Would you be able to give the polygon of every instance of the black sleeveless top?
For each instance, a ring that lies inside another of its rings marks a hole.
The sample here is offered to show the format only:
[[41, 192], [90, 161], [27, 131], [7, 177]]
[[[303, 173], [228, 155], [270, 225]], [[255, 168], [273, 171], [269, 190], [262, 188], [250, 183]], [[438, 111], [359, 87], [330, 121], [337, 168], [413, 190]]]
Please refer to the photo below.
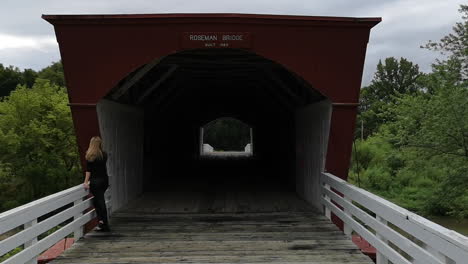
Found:
[[108, 181], [108, 177], [106, 165], [107, 159], [107, 153], [103, 152], [103, 158], [101, 159], [97, 158], [93, 161], [86, 161], [86, 171], [91, 173], [90, 178], [92, 184], [93, 180], [94, 182], [99, 181], [103, 181], [107, 182]]

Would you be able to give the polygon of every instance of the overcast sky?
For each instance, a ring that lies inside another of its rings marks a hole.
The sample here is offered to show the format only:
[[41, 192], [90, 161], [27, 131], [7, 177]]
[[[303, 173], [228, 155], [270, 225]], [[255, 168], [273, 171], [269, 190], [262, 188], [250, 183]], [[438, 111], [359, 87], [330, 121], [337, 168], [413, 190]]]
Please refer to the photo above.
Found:
[[140, 13], [245, 13], [272, 14], [324, 16], [381, 17], [383, 21], [372, 30], [367, 52], [364, 71], [363, 84], [368, 84], [372, 78], [378, 60], [388, 57], [404, 57], [420, 65], [420, 69], [425, 72], [431, 71], [430, 65], [439, 54], [419, 48], [429, 40], [438, 40], [450, 32], [453, 25], [462, 19], [457, 9], [464, 1], [452, 0], [294, 0], [156, 0], [151, 1], [137, 0], [68, 0], [0, 0], [0, 62], [4, 65], [13, 65], [22, 69], [27, 68], [38, 70], [60, 59], [58, 47], [52, 25], [41, 19], [41, 14], [107, 14]]

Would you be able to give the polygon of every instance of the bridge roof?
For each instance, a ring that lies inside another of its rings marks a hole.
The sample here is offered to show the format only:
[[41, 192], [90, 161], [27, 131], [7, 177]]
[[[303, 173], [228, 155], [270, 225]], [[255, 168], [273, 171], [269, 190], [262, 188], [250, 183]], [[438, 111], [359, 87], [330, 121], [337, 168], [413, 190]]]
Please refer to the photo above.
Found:
[[103, 22], [114, 23], [124, 20], [127, 22], [130, 20], [137, 20], [140, 24], [143, 20], [166, 19], [198, 19], [202, 18], [211, 19], [253, 19], [263, 23], [267, 22], [282, 21], [284, 24], [286, 21], [304, 23], [318, 23], [332, 25], [338, 25], [342, 26], [346, 25], [351, 26], [361, 26], [372, 27], [381, 21], [381, 17], [342, 17], [310, 16], [288, 15], [256, 14], [224, 13], [205, 13], [201, 14], [189, 13], [174, 13], [170, 14], [113, 14], [59, 15], [43, 15], [42, 18], [53, 24], [67, 24], [71, 23], [80, 24], [92, 23], [98, 20]]

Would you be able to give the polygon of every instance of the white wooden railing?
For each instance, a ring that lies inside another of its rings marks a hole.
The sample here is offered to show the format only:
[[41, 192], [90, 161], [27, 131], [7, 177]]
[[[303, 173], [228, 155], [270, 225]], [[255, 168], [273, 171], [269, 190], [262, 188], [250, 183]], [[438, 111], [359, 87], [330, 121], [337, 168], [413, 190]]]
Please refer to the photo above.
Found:
[[[37, 263], [37, 257], [43, 252], [73, 232], [76, 241], [83, 236], [83, 228], [85, 224], [95, 217], [95, 211], [93, 210], [83, 214], [84, 211], [91, 207], [91, 198], [86, 198], [89, 192], [84, 189], [83, 185], [79, 185], [48, 196], [0, 214], [0, 236], [11, 230], [24, 228], [24, 229], [8, 237], [0, 242], [0, 257], [18, 247], [22, 246], [25, 248], [15, 255], [5, 260], [2, 264], [6, 264]], [[67, 205], [71, 206], [66, 209], [41, 221], [37, 221], [41, 217]], [[42, 234], [62, 224], [67, 221], [71, 221], [47, 236], [39, 240], [38, 237]]]
[[322, 173], [321, 179], [322, 193], [322, 202], [325, 207], [325, 215], [330, 218], [331, 212], [343, 221], [345, 234], [350, 235], [354, 231], [368, 241], [377, 251], [377, 264], [385, 264], [389, 263], [400, 264], [406, 263], [429, 264], [433, 263], [442, 264], [448, 263], [468, 264], [468, 237], [443, 227], [373, 194], [355, 186], [329, 173]]

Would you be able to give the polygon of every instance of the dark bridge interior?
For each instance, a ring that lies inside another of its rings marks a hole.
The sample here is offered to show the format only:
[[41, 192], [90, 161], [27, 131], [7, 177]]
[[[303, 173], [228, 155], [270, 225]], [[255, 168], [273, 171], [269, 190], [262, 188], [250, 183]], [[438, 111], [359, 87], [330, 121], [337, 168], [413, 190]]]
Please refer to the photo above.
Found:
[[[143, 148], [144, 166], [143, 191], [169, 190], [215, 190], [270, 189], [295, 189], [296, 152], [296, 134], [295, 113], [298, 108], [326, 99], [298, 76], [277, 63], [246, 51], [226, 49], [184, 51], [159, 59], [141, 67], [126, 77], [108, 95], [106, 99], [142, 109], [144, 114], [144, 135]], [[207, 123], [219, 117], [234, 117], [252, 126], [254, 155], [249, 158], [213, 159], [200, 157], [200, 128]]]

